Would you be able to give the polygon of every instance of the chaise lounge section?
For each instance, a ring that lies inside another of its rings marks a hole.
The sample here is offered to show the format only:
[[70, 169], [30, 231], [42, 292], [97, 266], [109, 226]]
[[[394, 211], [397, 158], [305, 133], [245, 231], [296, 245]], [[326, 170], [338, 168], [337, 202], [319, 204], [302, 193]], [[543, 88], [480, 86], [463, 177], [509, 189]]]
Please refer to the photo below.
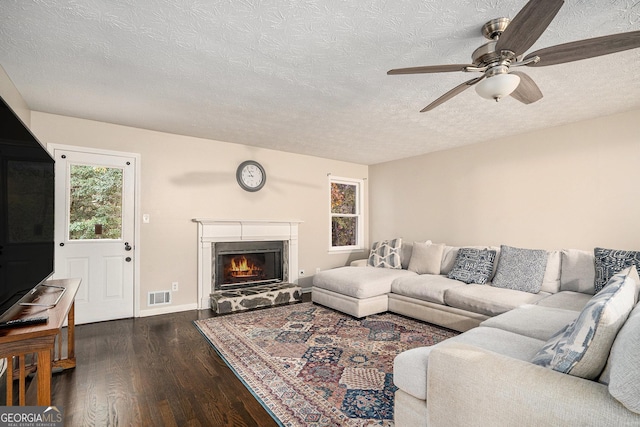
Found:
[[402, 269], [372, 268], [358, 265], [319, 272], [314, 278], [314, 285], [312, 289], [312, 301], [335, 309], [359, 318], [374, 314], [388, 311], [388, 295], [391, 291], [391, 285], [397, 278], [417, 276], [416, 273]]

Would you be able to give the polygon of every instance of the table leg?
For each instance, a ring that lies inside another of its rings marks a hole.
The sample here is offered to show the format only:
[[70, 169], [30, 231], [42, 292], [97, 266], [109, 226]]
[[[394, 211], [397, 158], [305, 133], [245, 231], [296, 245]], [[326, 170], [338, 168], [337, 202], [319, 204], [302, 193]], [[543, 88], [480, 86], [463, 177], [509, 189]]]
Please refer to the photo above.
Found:
[[26, 374], [25, 355], [23, 354], [18, 356], [19, 362], [19, 405], [23, 407], [26, 403]]
[[75, 316], [74, 312], [75, 302], [72, 302], [68, 315], [67, 319], [68, 329], [68, 337], [67, 335], [68, 343], [67, 347], [68, 353], [67, 358], [73, 360], [75, 366]]
[[7, 359], [6, 377], [7, 381], [6, 386], [6, 406], [13, 406], [13, 370], [14, 364], [13, 360], [14, 360], [13, 356], [9, 356]]
[[37, 396], [38, 406], [51, 406], [51, 379], [52, 375], [51, 368], [51, 347], [37, 352]]

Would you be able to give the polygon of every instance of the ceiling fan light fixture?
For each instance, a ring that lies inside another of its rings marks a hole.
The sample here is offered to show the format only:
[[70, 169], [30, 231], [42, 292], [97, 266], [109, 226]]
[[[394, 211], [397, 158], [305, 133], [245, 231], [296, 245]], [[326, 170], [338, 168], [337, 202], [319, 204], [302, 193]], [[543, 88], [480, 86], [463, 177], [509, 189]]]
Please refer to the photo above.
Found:
[[485, 78], [475, 86], [476, 91], [481, 97], [498, 101], [502, 98], [508, 96], [517, 88], [520, 83], [520, 77], [514, 74], [502, 73]]

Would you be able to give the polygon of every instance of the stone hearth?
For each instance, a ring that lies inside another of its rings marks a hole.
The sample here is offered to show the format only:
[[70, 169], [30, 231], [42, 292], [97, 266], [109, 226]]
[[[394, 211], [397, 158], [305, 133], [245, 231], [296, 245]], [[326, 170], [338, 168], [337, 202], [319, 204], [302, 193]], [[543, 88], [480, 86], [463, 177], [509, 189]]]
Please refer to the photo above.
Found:
[[302, 301], [302, 294], [301, 287], [290, 283], [283, 283], [275, 285], [264, 285], [248, 288], [234, 290], [216, 291], [211, 294], [211, 307], [214, 312], [218, 314], [223, 314], [250, 309], [279, 305]]

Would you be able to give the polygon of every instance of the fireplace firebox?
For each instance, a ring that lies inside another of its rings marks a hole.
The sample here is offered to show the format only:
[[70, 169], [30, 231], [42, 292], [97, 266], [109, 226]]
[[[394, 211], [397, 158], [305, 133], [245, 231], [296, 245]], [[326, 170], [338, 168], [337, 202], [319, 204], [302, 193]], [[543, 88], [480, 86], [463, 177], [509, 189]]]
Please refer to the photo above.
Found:
[[219, 242], [214, 244], [214, 290], [223, 290], [240, 289], [258, 285], [279, 283], [284, 281], [283, 257], [284, 241], [240, 241], [238, 242]]

